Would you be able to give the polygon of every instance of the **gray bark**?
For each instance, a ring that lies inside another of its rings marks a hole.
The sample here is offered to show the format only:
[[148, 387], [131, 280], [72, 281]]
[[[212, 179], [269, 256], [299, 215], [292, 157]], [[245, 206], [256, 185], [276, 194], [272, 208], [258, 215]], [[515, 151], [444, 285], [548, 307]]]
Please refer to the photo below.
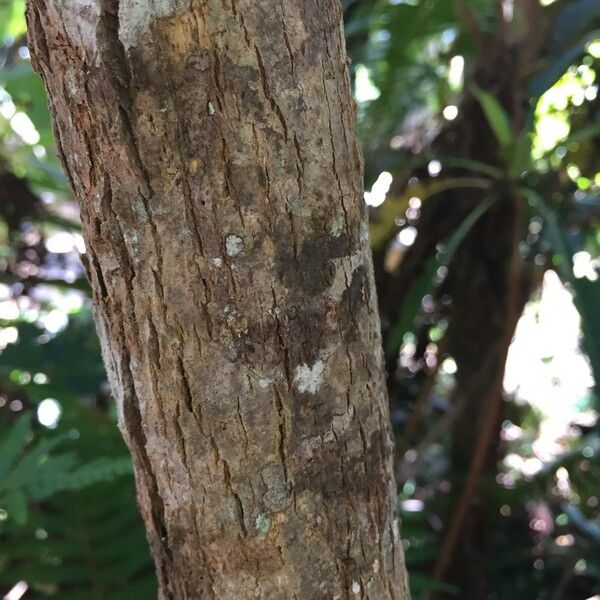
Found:
[[73, 190], [80, 203], [87, 250], [86, 258], [106, 366], [119, 409], [120, 426], [134, 459], [140, 508], [145, 521], [163, 598], [241, 599], [408, 598], [396, 509], [387, 400], [382, 371], [381, 346], [362, 191], [362, 161], [355, 137], [339, 0], [120, 0], [29, 0], [27, 14], [32, 57], [48, 88], [60, 155]]

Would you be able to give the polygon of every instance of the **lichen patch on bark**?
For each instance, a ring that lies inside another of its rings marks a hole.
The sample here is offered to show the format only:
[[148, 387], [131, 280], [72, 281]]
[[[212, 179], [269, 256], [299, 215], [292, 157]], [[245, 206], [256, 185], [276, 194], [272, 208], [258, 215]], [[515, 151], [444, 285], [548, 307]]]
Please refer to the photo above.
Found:
[[315, 394], [319, 389], [323, 380], [325, 365], [323, 359], [319, 359], [310, 367], [305, 364], [300, 365], [296, 368], [294, 378], [294, 384], [298, 392], [303, 393]]

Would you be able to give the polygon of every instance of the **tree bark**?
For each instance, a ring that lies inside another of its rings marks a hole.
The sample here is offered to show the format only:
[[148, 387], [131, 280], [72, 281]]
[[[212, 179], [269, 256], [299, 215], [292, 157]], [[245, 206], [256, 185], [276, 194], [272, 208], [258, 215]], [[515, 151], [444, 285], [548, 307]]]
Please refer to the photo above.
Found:
[[45, 81], [50, 96], [59, 153], [80, 206], [87, 249], [86, 264], [93, 291], [104, 358], [119, 409], [120, 426], [133, 456], [140, 505], [157, 568], [161, 598], [243, 599], [408, 598], [396, 509], [387, 400], [382, 368], [379, 327], [362, 192], [362, 159], [355, 138], [339, 0], [142, 0], [29, 0], [27, 14], [33, 62]]

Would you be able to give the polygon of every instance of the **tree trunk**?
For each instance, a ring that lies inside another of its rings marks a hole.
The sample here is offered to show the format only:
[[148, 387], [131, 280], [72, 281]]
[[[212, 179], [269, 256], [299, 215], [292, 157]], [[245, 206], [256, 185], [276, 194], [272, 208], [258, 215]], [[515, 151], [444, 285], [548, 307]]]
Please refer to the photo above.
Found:
[[120, 425], [134, 459], [140, 508], [145, 521], [163, 598], [234, 599], [408, 598], [396, 512], [387, 401], [382, 368], [379, 327], [362, 195], [362, 162], [354, 132], [354, 112], [349, 89], [339, 0], [160, 0], [29, 0], [27, 14], [33, 62], [43, 77], [50, 96], [59, 151], [73, 191], [79, 200], [88, 252], [86, 262], [92, 286], [105, 361], [119, 409]]

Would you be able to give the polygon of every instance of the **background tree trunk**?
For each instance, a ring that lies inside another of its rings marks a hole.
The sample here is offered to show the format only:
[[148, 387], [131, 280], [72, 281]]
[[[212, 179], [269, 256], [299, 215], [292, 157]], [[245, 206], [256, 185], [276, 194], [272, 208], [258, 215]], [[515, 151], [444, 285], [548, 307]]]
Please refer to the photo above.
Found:
[[379, 328], [362, 195], [362, 162], [356, 139], [338, 0], [229, 0], [137, 2], [130, 0], [28, 0], [28, 21], [32, 57], [49, 90], [59, 152], [80, 205], [88, 250], [86, 262], [93, 289], [104, 356], [119, 408], [121, 428], [133, 454], [140, 507], [146, 524], [163, 598], [394, 598], [408, 598], [395, 506], [387, 400], [382, 372]]

